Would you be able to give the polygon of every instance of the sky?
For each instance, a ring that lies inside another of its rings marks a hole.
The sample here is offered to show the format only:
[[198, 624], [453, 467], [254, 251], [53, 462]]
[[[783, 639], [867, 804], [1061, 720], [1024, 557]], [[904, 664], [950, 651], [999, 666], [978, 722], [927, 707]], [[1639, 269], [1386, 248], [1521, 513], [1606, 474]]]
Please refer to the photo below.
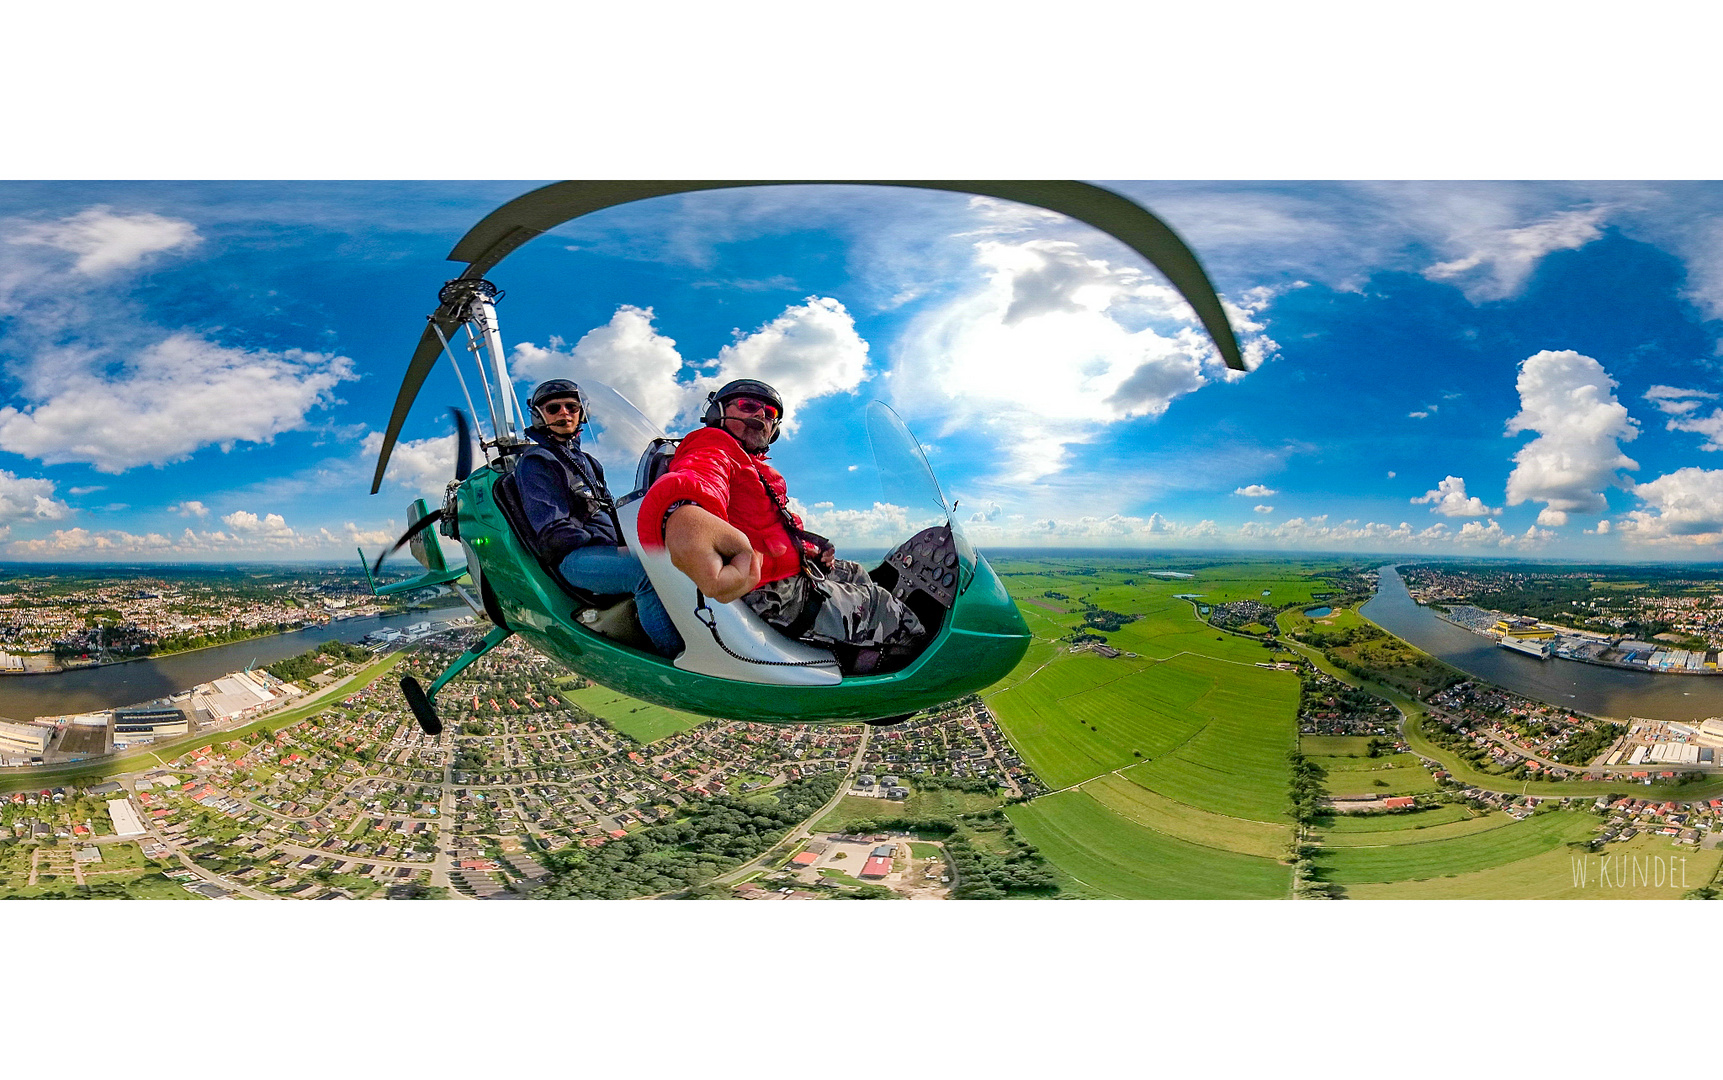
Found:
[[[1155, 211], [1195, 249], [1227, 305], [1252, 371], [1228, 372], [1188, 308], [1150, 266], [1109, 236], [1045, 210], [961, 194], [857, 186], [748, 189], [674, 196], [610, 209], [541, 235], [495, 268], [501, 328], [520, 395], [552, 375], [610, 383], [667, 434], [689, 431], [706, 390], [731, 377], [764, 377], [785, 394], [790, 421], [772, 456], [810, 526], [844, 544], [880, 548], [905, 537], [918, 515], [879, 489], [862, 416], [868, 400], [890, 403], [917, 436], [976, 545], [1448, 554], [1579, 560], [1716, 560], [1723, 549], [1723, 185], [1703, 182], [1154, 182], [1093, 180]], [[461, 269], [446, 253], [483, 214], [542, 182], [0, 182], [0, 560], [163, 562], [356, 559], [393, 541], [413, 497], [439, 498], [453, 467], [448, 407], [464, 400], [445, 359], [420, 393], [380, 495], [368, 495], [381, 431], [439, 285]]]

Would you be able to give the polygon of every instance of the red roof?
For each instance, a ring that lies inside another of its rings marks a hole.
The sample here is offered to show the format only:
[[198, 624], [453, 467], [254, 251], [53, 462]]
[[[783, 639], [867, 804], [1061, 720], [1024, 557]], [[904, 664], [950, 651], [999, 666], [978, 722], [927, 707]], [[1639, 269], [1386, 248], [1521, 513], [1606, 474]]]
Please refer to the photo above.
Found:
[[1384, 800], [1384, 806], [1389, 809], [1394, 809], [1415, 806], [1415, 797], [1393, 797]]
[[801, 866], [809, 866], [819, 858], [815, 852], [805, 851], [798, 854], [790, 860], [792, 865]]
[[877, 856], [868, 858], [866, 865], [859, 876], [864, 878], [873, 877], [885, 877], [891, 870], [892, 861], [889, 857]]

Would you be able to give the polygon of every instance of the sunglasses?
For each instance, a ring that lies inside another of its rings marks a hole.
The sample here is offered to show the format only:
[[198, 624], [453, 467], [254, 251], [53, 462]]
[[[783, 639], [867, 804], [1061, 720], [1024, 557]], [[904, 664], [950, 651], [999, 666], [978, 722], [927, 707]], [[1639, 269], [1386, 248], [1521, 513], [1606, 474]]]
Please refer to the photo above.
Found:
[[779, 417], [779, 412], [776, 407], [749, 397], [737, 397], [730, 400], [726, 403], [727, 407], [733, 408], [743, 416], [752, 416], [763, 413], [770, 419], [775, 420]]
[[578, 402], [570, 400], [561, 400], [543, 403], [539, 407], [540, 411], [547, 416], [560, 414], [566, 412], [572, 414], [580, 412], [580, 406]]

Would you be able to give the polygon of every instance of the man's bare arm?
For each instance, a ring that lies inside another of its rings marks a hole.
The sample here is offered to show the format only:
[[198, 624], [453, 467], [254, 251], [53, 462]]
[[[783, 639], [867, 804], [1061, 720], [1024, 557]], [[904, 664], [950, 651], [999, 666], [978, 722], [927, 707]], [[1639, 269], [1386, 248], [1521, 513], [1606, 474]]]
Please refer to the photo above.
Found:
[[675, 509], [669, 517], [664, 532], [665, 545], [673, 564], [691, 579], [702, 592], [716, 601], [728, 603], [757, 588], [763, 568], [763, 558], [752, 546], [746, 535], [723, 519], [693, 504]]

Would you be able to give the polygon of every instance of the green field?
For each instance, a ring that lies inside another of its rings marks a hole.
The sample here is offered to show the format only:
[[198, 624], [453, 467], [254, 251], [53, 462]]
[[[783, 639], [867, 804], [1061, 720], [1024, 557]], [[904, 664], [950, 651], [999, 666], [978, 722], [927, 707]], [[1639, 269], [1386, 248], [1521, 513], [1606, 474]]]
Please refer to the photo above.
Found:
[[1300, 740], [1300, 751], [1308, 757], [1315, 759], [1326, 757], [1345, 757], [1360, 758], [1367, 757], [1369, 744], [1374, 740], [1372, 736], [1301, 735]]
[[568, 702], [597, 717], [612, 728], [642, 744], [647, 744], [707, 722], [709, 718], [646, 703], [595, 684], [578, 690], [565, 689], [558, 691]]
[[1590, 813], [1558, 811], [1536, 815], [1508, 826], [1460, 836], [1386, 846], [1324, 849], [1316, 859], [1322, 880], [1347, 886], [1375, 882], [1397, 882], [1449, 877], [1505, 866], [1565, 847], [1568, 842], [1589, 838], [1596, 833], [1600, 821]]
[[[1384, 796], [1412, 795], [1430, 793], [1441, 789], [1425, 766], [1415, 765], [1385, 766], [1372, 769], [1329, 769], [1325, 786], [1333, 798], [1372, 794]], [[1329, 763], [1324, 759], [1314, 759], [1327, 769]]]
[[1005, 796], [963, 792], [949, 789], [913, 789], [905, 801], [845, 795], [838, 806], [815, 826], [817, 831], [842, 831], [852, 822], [864, 820], [877, 821], [898, 818], [954, 818], [960, 814], [992, 809], [1003, 804]]
[[[1723, 859], [1723, 848], [1700, 852], [1689, 845], [1675, 846], [1665, 837], [1639, 836], [1628, 842], [1608, 844], [1601, 854], [1586, 856], [1564, 845], [1506, 865], [1427, 880], [1347, 885], [1348, 896], [1359, 899], [1677, 899], [1711, 881]], [[1599, 879], [1600, 855], [1610, 856], [1607, 881]], [[1658, 859], [1662, 860], [1663, 884], [1658, 885]], [[1576, 878], [1582, 866], [1586, 875], [1584, 885]]]
[[1375, 813], [1359, 815], [1335, 815], [1321, 826], [1323, 832], [1331, 836], [1410, 830], [1415, 831], [1446, 823], [1463, 820], [1473, 814], [1463, 805], [1443, 805], [1424, 810], [1394, 813]]
[[1323, 847], [1330, 849], [1394, 846], [1421, 843], [1486, 832], [1501, 828], [1512, 827], [1514, 819], [1505, 813], [1489, 813], [1470, 818], [1444, 822], [1429, 823], [1419, 828], [1365, 832], [1322, 832], [1319, 837]]
[[1277, 859], [1286, 854], [1293, 834], [1292, 826], [1247, 820], [1209, 812], [1175, 801], [1116, 775], [1109, 774], [1085, 783], [1080, 790], [1116, 814], [1153, 831], [1194, 844], [1259, 857]]
[[1009, 808], [1006, 813], [1023, 838], [1035, 845], [1054, 867], [1060, 877], [1062, 896], [1137, 899], [1262, 899], [1286, 897], [1290, 889], [1291, 868], [1275, 861], [1192, 844], [1143, 827], [1116, 815], [1088, 794], [1073, 791], [1050, 795]]

